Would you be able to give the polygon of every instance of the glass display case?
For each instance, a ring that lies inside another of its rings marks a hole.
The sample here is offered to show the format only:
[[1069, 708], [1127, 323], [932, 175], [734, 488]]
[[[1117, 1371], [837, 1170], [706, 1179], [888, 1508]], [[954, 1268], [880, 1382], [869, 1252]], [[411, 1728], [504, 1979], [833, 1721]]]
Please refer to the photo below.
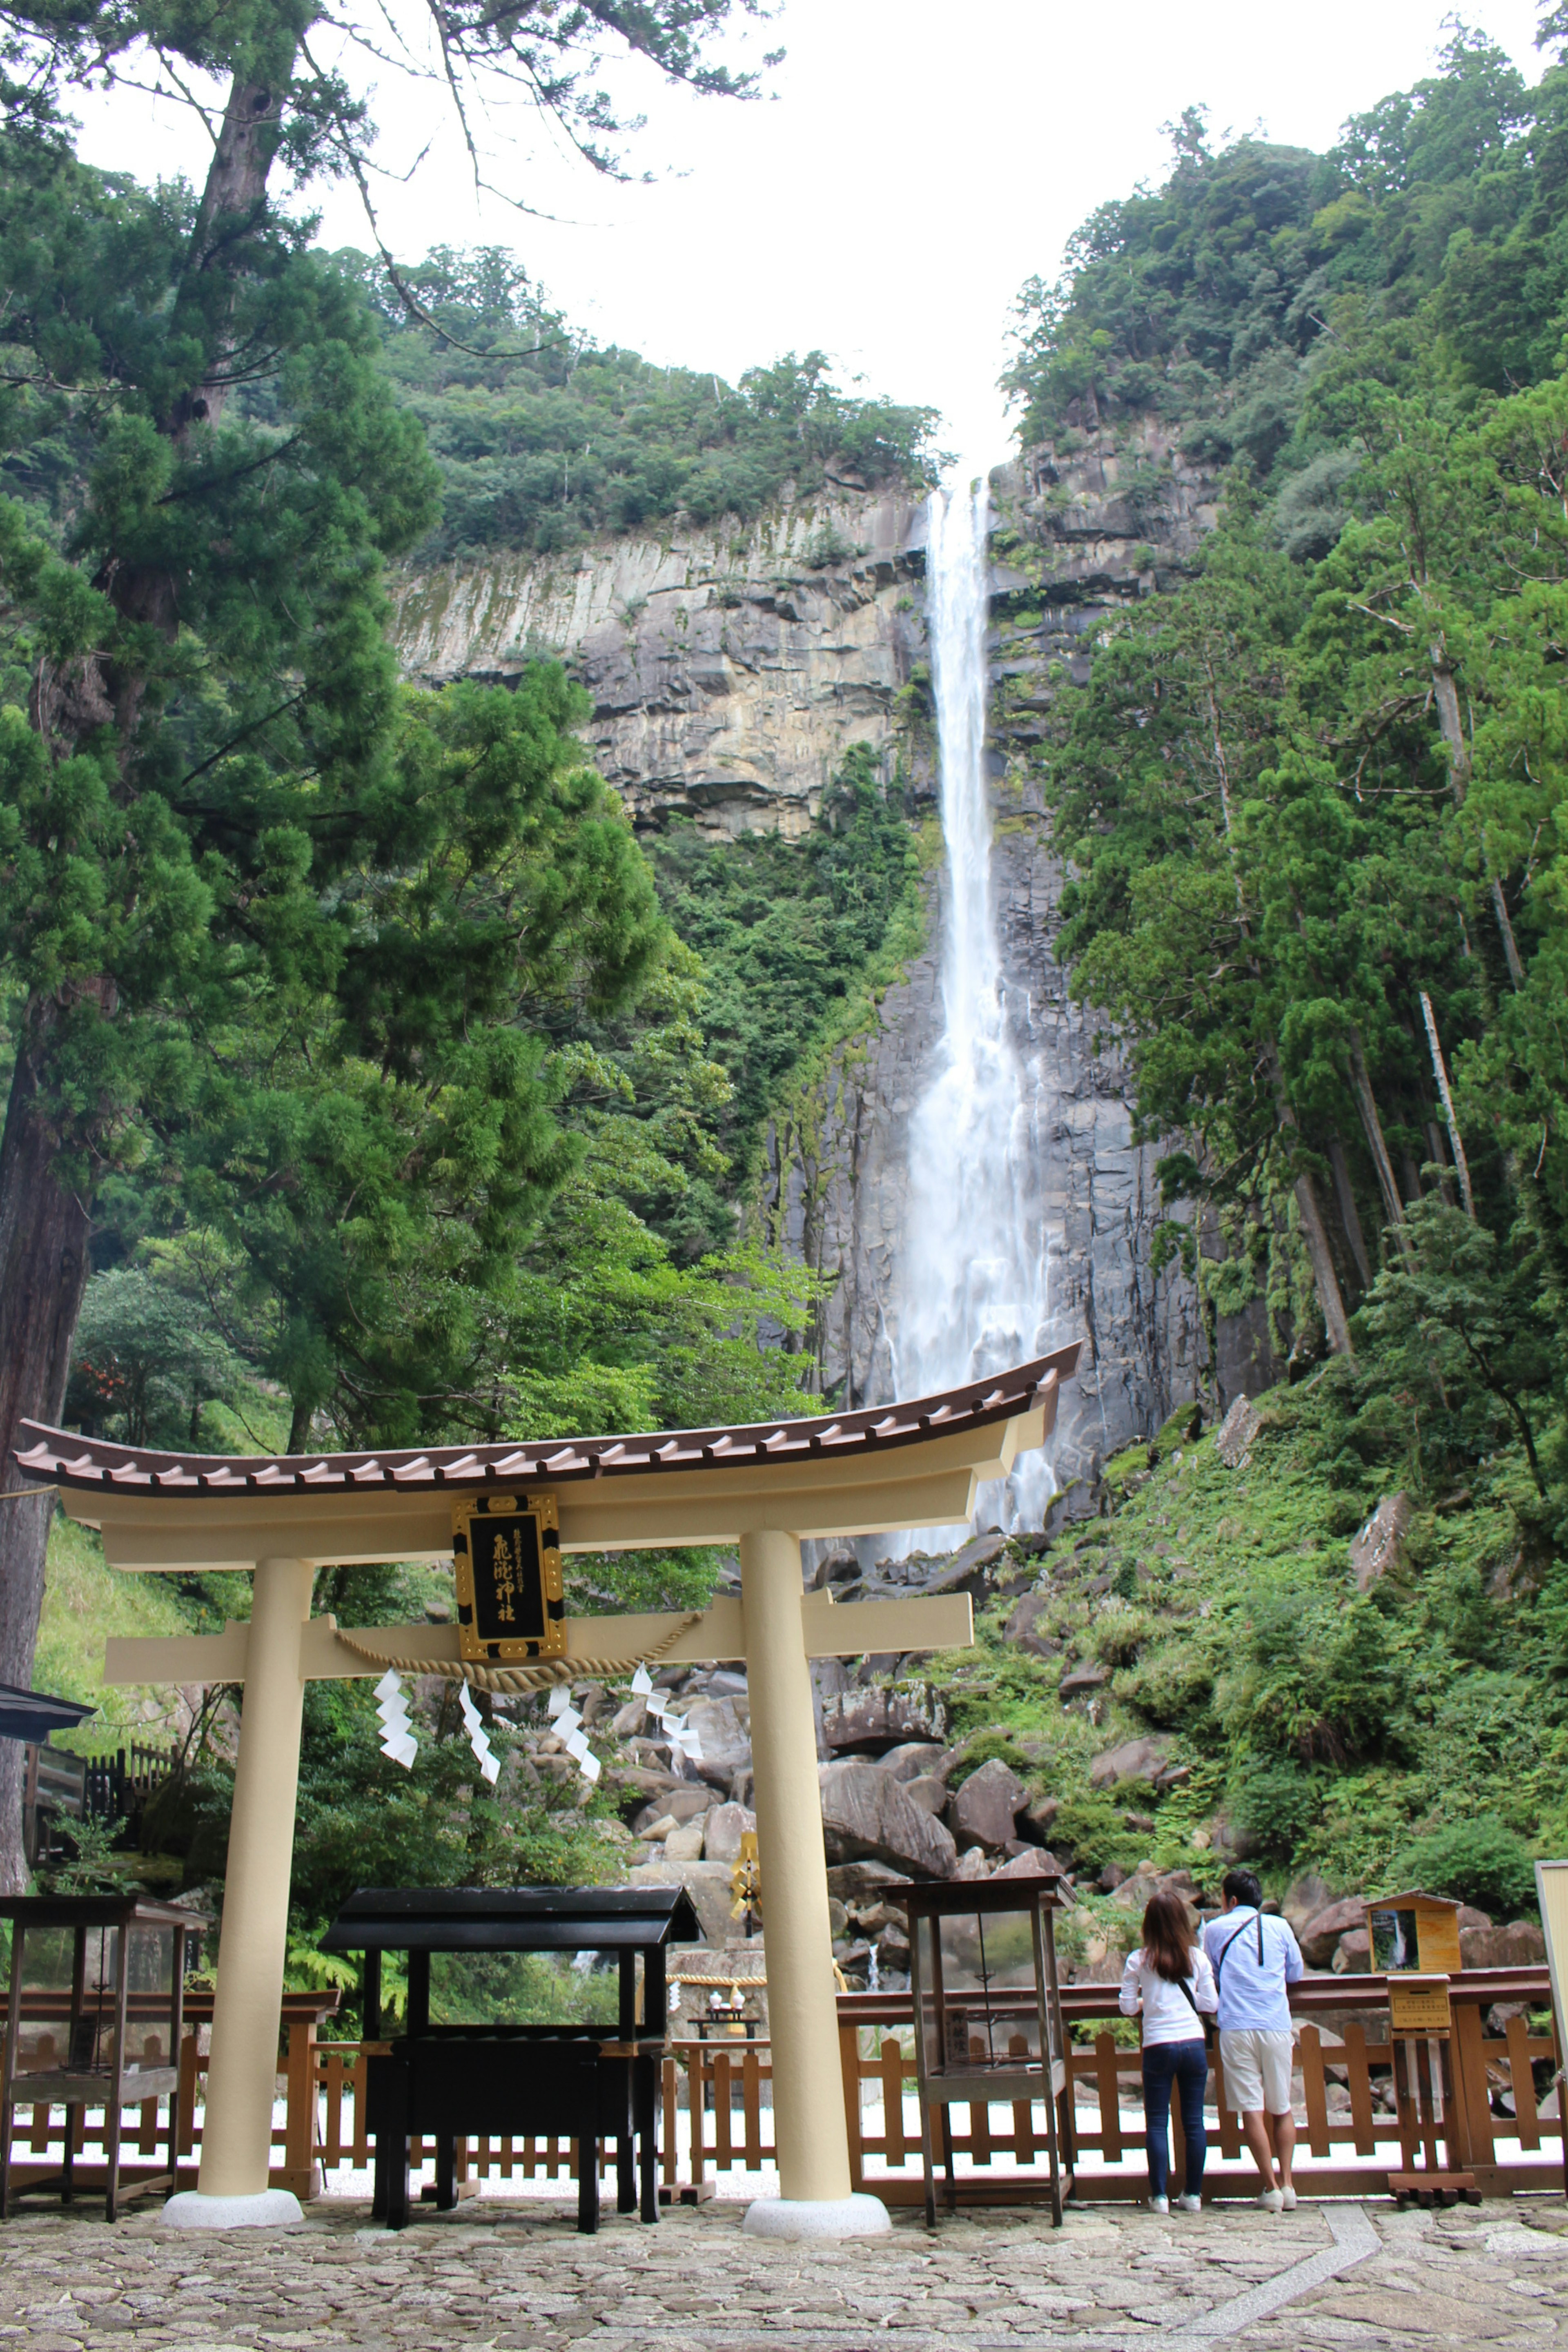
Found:
[[[107, 2219], [113, 2220], [125, 2198], [174, 2188], [180, 2049], [187, 1941], [211, 1921], [186, 1909], [135, 1896], [17, 1897], [0, 1901], [0, 1916], [12, 1923], [4, 2058], [0, 2064], [0, 2219], [8, 2218], [12, 2195], [56, 2189], [68, 2204], [76, 2189], [76, 2153], [82, 2136], [79, 2108], [103, 2108], [103, 2166]], [[12, 2183], [12, 2147], [16, 2108], [49, 2109], [66, 2108], [60, 2170]], [[121, 2187], [121, 2150], [124, 2108], [167, 2099], [167, 2170]]]
[[908, 1915], [927, 2223], [934, 2227], [936, 2214], [933, 2115], [940, 2118], [947, 2206], [954, 2210], [960, 2196], [950, 2108], [1042, 2103], [1052, 2222], [1059, 2227], [1071, 2154], [1069, 2093], [1055, 1949], [1054, 1914], [1062, 1905], [1060, 1879], [1044, 1874], [1017, 1880], [889, 1887], [884, 1899], [900, 1904]]

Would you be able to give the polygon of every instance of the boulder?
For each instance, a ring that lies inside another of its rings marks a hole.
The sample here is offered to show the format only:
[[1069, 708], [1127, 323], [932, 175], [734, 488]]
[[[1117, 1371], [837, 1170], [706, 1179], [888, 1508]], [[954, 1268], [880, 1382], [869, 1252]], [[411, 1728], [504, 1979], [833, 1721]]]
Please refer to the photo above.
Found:
[[662, 1819], [670, 1818], [679, 1825], [705, 1811], [710, 1801], [710, 1792], [705, 1786], [688, 1784], [672, 1784], [667, 1791], [655, 1797], [634, 1819], [630, 1826], [636, 1835], [644, 1835]]
[[1250, 1456], [1250, 1449], [1262, 1427], [1261, 1419], [1252, 1401], [1244, 1395], [1237, 1398], [1229, 1409], [1215, 1438], [1216, 1452], [1226, 1467], [1234, 1470], [1246, 1467]]
[[671, 1829], [664, 1842], [665, 1858], [669, 1862], [702, 1860], [704, 1853], [706, 1814], [700, 1814]]
[[952, 1821], [960, 1848], [980, 1845], [997, 1853], [1015, 1836], [1015, 1818], [1026, 1803], [1028, 1792], [1005, 1763], [994, 1757], [979, 1767], [962, 1784], [952, 1801]]
[[688, 1727], [699, 1735], [702, 1753], [695, 1768], [704, 1780], [728, 1792], [734, 1774], [752, 1763], [748, 1702], [742, 1697], [698, 1698], [685, 1712]]
[[[1342, 1936], [1365, 1928], [1364, 1906], [1360, 1899], [1346, 1897], [1319, 1908], [1298, 1927], [1298, 1939], [1304, 1961], [1316, 1969], [1328, 1967]], [[1288, 1898], [1285, 1916], [1289, 1916]]]
[[1493, 1924], [1490, 1916], [1474, 1906], [1461, 1905], [1457, 1916], [1457, 1925], [1459, 1930], [1474, 1927], [1489, 1928]]
[[912, 1743], [931, 1746], [942, 1727], [942, 1707], [928, 1690], [881, 1686], [868, 1689], [857, 1687], [828, 1696], [822, 1704], [823, 1734], [829, 1750], [874, 1753], [903, 1748]]
[[726, 1802], [710, 1810], [705, 1817], [706, 1832], [704, 1851], [707, 1858], [732, 1864], [739, 1859], [742, 1833], [756, 1829], [756, 1817], [752, 1811], [737, 1803]]
[[1365, 1927], [1347, 1931], [1340, 1937], [1333, 1949], [1331, 1965], [1335, 1973], [1343, 1973], [1349, 1970], [1368, 1971], [1371, 1967], [1370, 1937]]
[[948, 1564], [926, 1582], [924, 1589], [931, 1593], [967, 1592], [976, 1599], [985, 1596], [990, 1581], [988, 1571], [1002, 1556], [1006, 1547], [1006, 1538], [996, 1531], [972, 1539], [954, 1555]]
[[683, 1862], [650, 1862], [632, 1868], [627, 1882], [634, 1885], [657, 1886], [677, 1885], [684, 1886], [696, 1911], [706, 1943], [722, 1948], [735, 1928], [731, 1916], [731, 1865], [714, 1861], [691, 1860]]
[[628, 1763], [611, 1766], [605, 1775], [606, 1780], [623, 1792], [622, 1802], [629, 1802], [635, 1798], [651, 1801], [683, 1786], [675, 1775], [659, 1766], [642, 1763]]
[[988, 1878], [992, 1874], [990, 1866], [981, 1847], [971, 1847], [960, 1857], [951, 1874], [953, 1880], [965, 1882]]
[[1384, 1575], [1399, 1566], [1403, 1551], [1403, 1542], [1413, 1513], [1409, 1496], [1402, 1492], [1384, 1499], [1351, 1542], [1350, 1559], [1358, 1591], [1365, 1591]]
[[1020, 1832], [1042, 1844], [1048, 1844], [1053, 1825], [1060, 1808], [1060, 1801], [1055, 1796], [1048, 1795], [1030, 1801], [1017, 1819], [1016, 1826]]
[[1505, 1969], [1541, 1965], [1546, 1958], [1545, 1940], [1540, 1928], [1531, 1922], [1520, 1921], [1484, 1928], [1460, 1928], [1459, 1938], [1463, 1964], [1466, 1969]]
[[910, 1883], [910, 1874], [872, 1860], [861, 1860], [829, 1867], [826, 1874], [829, 1895], [851, 1906], [861, 1906], [877, 1901], [882, 1890], [890, 1885], [902, 1885]]
[[1111, 1893], [1111, 1901], [1119, 1907], [1140, 1912], [1154, 1895], [1163, 1891], [1159, 1874], [1151, 1864], [1142, 1861], [1136, 1870], [1119, 1884]]
[[1006, 1622], [1005, 1637], [1031, 1654], [1039, 1656], [1054, 1654], [1060, 1647], [1059, 1641], [1037, 1634], [1036, 1629], [1041, 1618], [1047, 1614], [1051, 1605], [1053, 1596], [1048, 1592], [1028, 1592], [1021, 1599]]
[[1310, 1921], [1334, 1899], [1329, 1883], [1317, 1874], [1309, 1873], [1292, 1882], [1288, 1888], [1281, 1906], [1284, 1915], [1300, 1938]]
[[1090, 1787], [1101, 1790], [1126, 1780], [1142, 1780], [1152, 1784], [1163, 1769], [1169, 1755], [1169, 1741], [1157, 1738], [1145, 1738], [1118, 1746], [1096, 1758], [1090, 1766]]
[[1037, 1847], [1027, 1847], [1001, 1863], [991, 1874], [993, 1878], [1008, 1880], [1038, 1876], [1065, 1876], [1064, 1873], [1050, 1852]]
[[1073, 1667], [1063, 1676], [1058, 1686], [1059, 1697], [1066, 1703], [1081, 1696], [1090, 1696], [1103, 1687], [1110, 1679], [1108, 1669], [1097, 1664], [1083, 1664]]
[[948, 1802], [949, 1791], [946, 1783], [934, 1773], [928, 1773], [900, 1782], [911, 1801], [933, 1815], [942, 1815]]
[[904, 1782], [924, 1775], [937, 1773], [942, 1758], [948, 1752], [937, 1742], [916, 1740], [901, 1744], [884, 1752], [879, 1759], [880, 1768]]
[[910, 1799], [903, 1784], [868, 1761], [827, 1763], [819, 1769], [825, 1842], [830, 1864], [865, 1859], [879, 1861], [924, 1879], [944, 1879], [952, 1874], [956, 1853], [953, 1838], [942, 1823]]

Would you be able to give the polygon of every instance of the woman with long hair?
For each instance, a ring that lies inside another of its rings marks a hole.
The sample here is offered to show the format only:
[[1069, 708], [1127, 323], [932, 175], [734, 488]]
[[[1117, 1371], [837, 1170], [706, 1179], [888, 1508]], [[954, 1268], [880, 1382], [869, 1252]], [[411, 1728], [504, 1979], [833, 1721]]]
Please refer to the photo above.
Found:
[[1184, 2211], [1199, 2211], [1206, 2148], [1203, 2105], [1209, 2063], [1203, 2020], [1216, 2011], [1218, 1997], [1212, 1965], [1193, 1930], [1184, 1904], [1173, 1895], [1156, 1895], [1146, 1906], [1142, 1921], [1142, 1945], [1127, 1958], [1119, 1997], [1121, 2012], [1142, 2017], [1142, 2074], [1151, 2210], [1163, 2214], [1170, 2210], [1168, 2126], [1173, 2084], [1177, 2091], [1185, 2141], [1185, 2174], [1178, 2205]]

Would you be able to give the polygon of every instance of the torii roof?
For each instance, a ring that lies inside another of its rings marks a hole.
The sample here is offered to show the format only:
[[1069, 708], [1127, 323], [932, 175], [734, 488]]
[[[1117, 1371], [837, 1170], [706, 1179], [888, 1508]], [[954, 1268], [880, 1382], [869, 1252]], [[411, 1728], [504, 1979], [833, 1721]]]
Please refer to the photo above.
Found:
[[565, 1550], [737, 1540], [741, 1533], [773, 1528], [805, 1536], [848, 1535], [957, 1524], [970, 1517], [976, 1484], [1006, 1475], [1017, 1453], [1041, 1444], [1053, 1428], [1059, 1383], [1076, 1371], [1079, 1342], [1007, 1370], [910, 1403], [732, 1427], [517, 1444], [292, 1456], [210, 1456], [122, 1446], [24, 1421], [15, 1461], [24, 1476], [58, 1486], [69, 1516], [101, 1528], [110, 1563], [128, 1568], [243, 1567], [268, 1556], [309, 1558], [320, 1563], [450, 1557], [450, 1501], [465, 1494], [547, 1489], [555, 1492]]

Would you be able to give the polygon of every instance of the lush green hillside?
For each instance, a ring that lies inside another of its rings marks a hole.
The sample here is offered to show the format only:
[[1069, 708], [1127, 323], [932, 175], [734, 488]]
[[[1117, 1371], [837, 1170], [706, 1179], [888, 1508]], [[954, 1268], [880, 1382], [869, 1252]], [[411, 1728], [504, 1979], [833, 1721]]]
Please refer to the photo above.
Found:
[[[939, 1666], [956, 1732], [1009, 1758], [1037, 1793], [1060, 1801], [1048, 1838], [1085, 1874], [1148, 1859], [1211, 1885], [1226, 1852], [1244, 1848], [1276, 1894], [1307, 1873], [1347, 1890], [1414, 1871], [1419, 1881], [1509, 1916], [1533, 1906], [1530, 1853], [1562, 1852], [1568, 1827], [1561, 1763], [1568, 1740], [1559, 1601], [1521, 1554], [1517, 1514], [1526, 1484], [1518, 1458], [1497, 1459], [1463, 1493], [1415, 1508], [1387, 1567], [1359, 1590], [1351, 1558], [1352, 1537], [1399, 1481], [1354, 1456], [1355, 1387], [1342, 1365], [1258, 1401], [1260, 1427], [1234, 1468], [1221, 1460], [1212, 1423], [1194, 1442], [1185, 1408], [1150, 1448], [1135, 1447], [1107, 1468], [1107, 1516], [1066, 1528], [1022, 1598], [1016, 1591], [983, 1614], [978, 1654], [950, 1654]], [[1097, 1754], [1152, 1738], [1173, 1780], [1162, 1795], [1147, 1773], [1094, 1791], [1089, 1771]], [[1085, 1665], [1105, 1671], [1100, 1690], [1061, 1702], [1062, 1675]]]
[[1456, 1494], [1489, 1494], [1542, 1597], [1530, 1679], [1557, 1669], [1568, 1580], [1568, 718], [1561, 650], [1568, 634], [1568, 385], [1562, 372], [1568, 318], [1568, 69], [1554, 62], [1534, 91], [1479, 36], [1455, 33], [1438, 75], [1358, 119], [1326, 158], [1246, 142], [1215, 154], [1189, 117], [1168, 185], [1104, 208], [1082, 231], [1061, 287], [1031, 289], [1016, 379], [1034, 430], [1079, 461], [1114, 457], [1117, 494], [1158, 500], [1169, 491], [1161, 436], [1206, 463], [1227, 459], [1221, 522], [1183, 584], [1100, 627], [1090, 678], [1038, 757], [1069, 869], [1061, 950], [1079, 993], [1128, 1038], [1142, 1133], [1164, 1139], [1165, 1249], [1184, 1258], [1216, 1319], [1261, 1299], [1278, 1353], [1298, 1374], [1331, 1354], [1339, 1483], [1361, 1500], [1370, 1471], [1438, 1513]]
[[405, 277], [418, 314], [396, 299], [378, 262], [349, 251], [335, 265], [363, 289], [379, 323], [383, 370], [398, 400], [423, 425], [442, 478], [441, 517], [416, 551], [417, 562], [493, 551], [572, 548], [591, 533], [628, 530], [683, 513], [700, 522], [753, 514], [791, 481], [803, 495], [833, 481], [858, 489], [923, 475], [937, 413], [847, 393], [835, 383], [824, 353], [789, 354], [747, 372], [735, 388], [703, 369], [658, 367], [619, 347], [595, 348], [546, 304], [510, 253], [438, 251]]

